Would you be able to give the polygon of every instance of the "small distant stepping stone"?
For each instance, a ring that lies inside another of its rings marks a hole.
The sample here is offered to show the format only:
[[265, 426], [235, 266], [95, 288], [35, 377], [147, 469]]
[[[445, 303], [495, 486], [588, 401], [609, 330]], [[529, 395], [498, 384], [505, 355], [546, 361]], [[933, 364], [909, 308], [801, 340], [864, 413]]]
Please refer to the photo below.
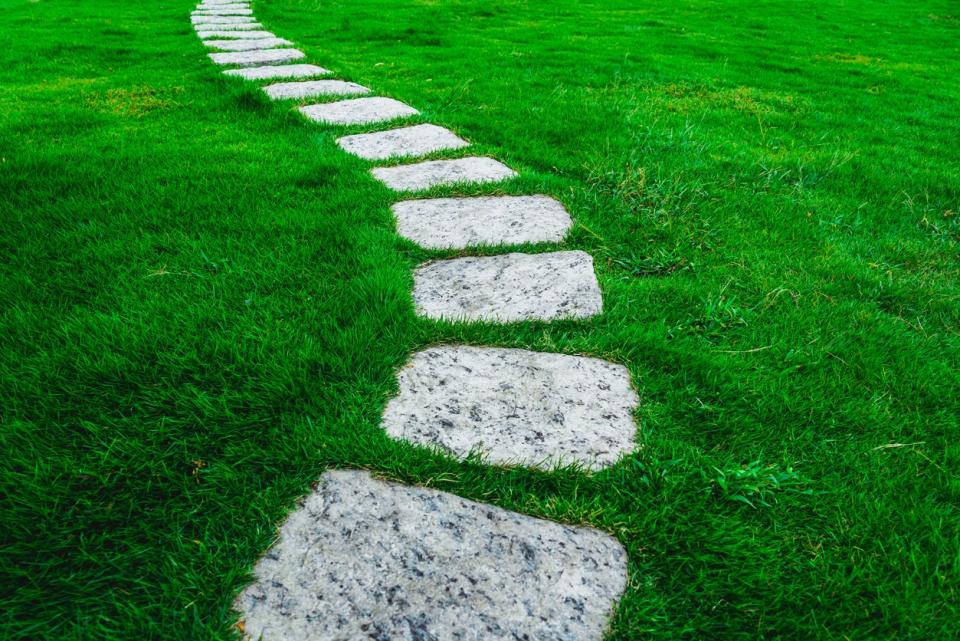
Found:
[[631, 414], [639, 402], [625, 367], [599, 359], [510, 349], [442, 345], [419, 352], [399, 374], [399, 395], [390, 401], [383, 416], [383, 427], [391, 437], [426, 446], [436, 446], [463, 460], [473, 451], [482, 452], [492, 464], [519, 464], [542, 467], [556, 462], [577, 463], [594, 470], [609, 466], [634, 448], [636, 427]]
[[276, 100], [285, 99], [298, 99], [329, 95], [349, 95], [369, 93], [369, 89], [358, 84], [339, 80], [316, 80], [310, 81], [276, 83], [263, 87], [263, 91], [272, 99]]
[[379, 160], [395, 157], [420, 156], [437, 151], [455, 149], [469, 146], [468, 142], [460, 138], [448, 129], [430, 124], [422, 124], [413, 126], [379, 132], [342, 137], [337, 140], [338, 145], [349, 153], [370, 160]]
[[255, 39], [269, 39], [278, 38], [275, 34], [269, 31], [258, 31], [252, 30], [248, 31], [238, 30], [212, 30], [208, 31], [197, 31], [197, 36], [202, 40], [206, 40], [216, 38], [232, 38]]
[[516, 172], [500, 162], [490, 158], [478, 157], [469, 157], [461, 159], [429, 161], [420, 163], [372, 169], [372, 174], [394, 191], [412, 191], [425, 190], [433, 187], [463, 183], [484, 183], [497, 182], [517, 176]]
[[236, 24], [240, 25], [247, 24], [257, 24], [258, 29], [260, 25], [251, 17], [238, 16], [194, 15], [190, 18], [194, 25], [211, 24], [218, 24], [222, 25], [229, 24]]
[[304, 58], [305, 54], [297, 49], [288, 48], [284, 49], [271, 49], [265, 50], [207, 54], [217, 64], [227, 65], [250, 66], [289, 61]]
[[307, 64], [290, 64], [292, 65], [265, 66], [226, 70], [222, 73], [227, 75], [236, 76], [249, 80], [259, 80], [312, 77], [327, 75], [332, 71], [315, 65]]
[[419, 113], [416, 109], [394, 99], [381, 97], [370, 97], [300, 107], [301, 112], [310, 119], [328, 124], [345, 125], [365, 124], [382, 122], [415, 115]]
[[627, 587], [627, 553], [616, 539], [596, 529], [542, 520], [423, 487], [411, 487], [374, 479], [367, 472], [342, 470], [323, 473], [315, 489], [281, 527], [277, 542], [254, 566], [255, 581], [239, 595], [234, 605], [242, 617], [245, 634], [254, 639], [294, 641], [377, 639], [403, 641], [449, 641], [460, 639], [554, 641], [602, 641], [615, 606]]
[[474, 246], [550, 242], [561, 242], [573, 222], [561, 203], [547, 196], [533, 196], [509, 196], [462, 198], [447, 198], [401, 201], [391, 207], [397, 221], [399, 234], [425, 248], [434, 249], [461, 249]]
[[602, 298], [590, 255], [581, 251], [564, 251], [534, 255], [518, 253], [489, 257], [471, 257], [437, 261], [420, 266], [415, 272], [413, 297], [417, 313], [428, 318], [461, 321], [513, 322], [532, 320], [548, 321], [567, 318], [586, 318], [602, 313]]
[[286, 39], [278, 38], [262, 38], [260, 39], [217, 40], [212, 40], [204, 41], [204, 45], [211, 48], [227, 51], [248, 51], [288, 46], [294, 44]]
[[252, 9], [246, 8], [240, 8], [238, 9], [209, 9], [194, 11], [192, 15], [195, 16], [251, 16], [253, 13]]

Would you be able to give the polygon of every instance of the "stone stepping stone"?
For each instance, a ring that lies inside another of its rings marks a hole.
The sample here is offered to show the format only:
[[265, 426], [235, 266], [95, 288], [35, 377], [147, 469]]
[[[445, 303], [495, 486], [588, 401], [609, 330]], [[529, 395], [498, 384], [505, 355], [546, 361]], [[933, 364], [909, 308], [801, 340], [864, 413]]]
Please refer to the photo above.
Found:
[[594, 528], [564, 525], [464, 499], [450, 493], [375, 480], [367, 472], [344, 470], [323, 473], [315, 489], [281, 527], [277, 541], [252, 570], [256, 581], [241, 592], [234, 605], [241, 616], [246, 636], [267, 641], [373, 640], [426, 641], [481, 640], [602, 641], [615, 606], [627, 587], [627, 553], [618, 540]]
[[278, 38], [275, 34], [269, 31], [262, 31], [251, 30], [247, 31], [239, 30], [207, 30], [201, 31], [197, 30], [197, 36], [202, 40], [221, 38], [265, 39]]
[[214, 40], [204, 41], [204, 45], [210, 48], [227, 51], [249, 51], [265, 49], [271, 49], [279, 47], [291, 46], [293, 43], [287, 40], [280, 38], [265, 38], [261, 39]]
[[227, 3], [213, 4], [205, 3], [197, 6], [194, 11], [195, 13], [199, 12], [203, 13], [225, 11], [252, 9], [248, 3]]
[[337, 139], [338, 145], [349, 153], [370, 160], [381, 160], [394, 157], [420, 156], [437, 151], [455, 149], [469, 146], [468, 142], [460, 138], [448, 129], [430, 124], [423, 124], [379, 132], [347, 136]]
[[517, 176], [516, 172], [500, 162], [490, 158], [478, 157], [469, 157], [453, 160], [428, 161], [420, 163], [372, 169], [372, 174], [387, 186], [396, 191], [413, 191], [424, 190], [438, 186], [453, 185], [461, 183], [483, 183], [498, 182]]
[[626, 368], [600, 359], [511, 349], [458, 346], [440, 346], [418, 352], [399, 374], [399, 395], [390, 401], [383, 416], [383, 428], [392, 437], [421, 445], [438, 447], [462, 460], [475, 451], [482, 453], [491, 464], [548, 467], [555, 462], [577, 463], [594, 470], [609, 466], [634, 449], [636, 428], [631, 414], [639, 402]]
[[223, 65], [251, 66], [282, 62], [303, 58], [306, 54], [296, 49], [286, 48], [284, 49], [269, 49], [265, 50], [221, 53], [212, 53], [207, 55], [216, 63]]
[[198, 34], [205, 30], [220, 30], [229, 33], [236, 34], [228, 37], [244, 38], [246, 33], [250, 33], [256, 30], [264, 29], [262, 25], [258, 23], [240, 24], [226, 23], [228, 24], [203, 24], [195, 25]]
[[461, 198], [446, 198], [402, 201], [392, 206], [399, 234], [425, 248], [434, 249], [461, 249], [474, 246], [550, 242], [561, 242], [572, 224], [571, 218], [561, 203], [547, 196], [508, 196]]
[[419, 113], [416, 109], [394, 99], [381, 97], [369, 97], [300, 107], [300, 111], [307, 117], [312, 120], [328, 124], [341, 125], [348, 125], [377, 123], [415, 115]]
[[276, 83], [263, 87], [263, 91], [273, 100], [290, 99], [298, 99], [322, 96], [337, 95], [352, 95], [370, 93], [369, 89], [358, 84], [340, 80], [315, 80], [309, 81]]
[[236, 9], [208, 9], [195, 11], [191, 14], [198, 17], [203, 16], [252, 16], [253, 13], [252, 9], [246, 8], [240, 8]]
[[224, 74], [243, 78], [247, 80], [263, 80], [289, 78], [298, 78], [322, 76], [333, 73], [329, 70], [312, 64], [290, 64], [292, 65], [264, 66], [225, 70]]
[[191, 20], [194, 25], [215, 24], [221, 25], [234, 24], [238, 25], [251, 24], [256, 24], [258, 29], [261, 26], [253, 18], [242, 16], [220, 16], [198, 15], [192, 15]]
[[592, 256], [582, 251], [563, 251], [536, 255], [517, 253], [488, 257], [470, 257], [431, 262], [418, 267], [414, 274], [413, 300], [418, 314], [429, 318], [462, 321], [511, 322], [533, 320], [548, 321], [567, 318], [586, 318], [602, 313], [602, 297], [593, 268]]

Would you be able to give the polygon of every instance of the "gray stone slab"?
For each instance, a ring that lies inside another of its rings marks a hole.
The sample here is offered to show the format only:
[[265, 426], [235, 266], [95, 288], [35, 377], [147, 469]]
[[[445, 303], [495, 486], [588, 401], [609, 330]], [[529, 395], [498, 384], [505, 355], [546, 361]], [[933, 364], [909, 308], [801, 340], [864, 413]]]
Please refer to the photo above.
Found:
[[448, 129], [430, 124], [422, 124], [413, 126], [372, 133], [347, 136], [337, 140], [338, 145], [349, 153], [370, 160], [379, 160], [395, 157], [421, 156], [435, 151], [456, 149], [468, 146], [468, 142], [460, 138]]
[[233, 9], [225, 8], [223, 9], [208, 9], [195, 11], [191, 14], [198, 17], [201, 16], [252, 16], [253, 12], [252, 9], [246, 8]]
[[289, 65], [273, 65], [226, 70], [222, 73], [227, 75], [236, 76], [249, 80], [264, 80], [288, 78], [316, 77], [331, 74], [330, 70], [312, 64], [291, 64]]
[[240, 594], [234, 606], [241, 615], [246, 636], [265, 641], [469, 641], [601, 641], [627, 581], [627, 553], [616, 539], [594, 528], [569, 526], [508, 511], [435, 490], [374, 480], [366, 471], [328, 471], [280, 529], [278, 540], [254, 568], [255, 582]]
[[273, 32], [260, 30], [197, 30], [197, 36], [202, 40], [206, 40], [219, 38], [252, 39], [272, 39], [277, 37]]
[[206, 0], [198, 4], [196, 8], [209, 7], [214, 7], [228, 5], [232, 6], [240, 4], [249, 6], [251, 2], [244, 2], [236, 0]]
[[461, 198], [446, 198], [402, 201], [392, 206], [399, 234], [423, 247], [433, 249], [461, 249], [474, 246], [550, 242], [561, 242], [573, 222], [561, 203], [547, 196], [532, 196], [508, 196]]
[[300, 111], [309, 119], [328, 124], [343, 125], [365, 124], [383, 122], [415, 115], [419, 113], [416, 109], [394, 99], [381, 97], [368, 97], [301, 107]]
[[415, 272], [413, 297], [417, 313], [428, 318], [455, 321], [515, 322], [529, 320], [548, 321], [567, 318], [586, 318], [602, 313], [602, 296], [595, 275], [591, 256], [581, 251], [564, 251], [536, 255], [517, 253], [488, 257], [471, 257], [437, 261], [420, 266]]
[[225, 25], [230, 24], [243, 25], [256, 24], [258, 29], [260, 26], [253, 18], [244, 16], [220, 16], [198, 15], [193, 15], [190, 20], [195, 26], [209, 24]]
[[273, 49], [254, 51], [215, 53], [207, 54], [215, 63], [225, 65], [252, 66], [289, 61], [304, 58], [305, 54], [301, 51], [291, 48]]
[[242, 9], [250, 9], [251, 7], [250, 3], [244, 2], [228, 2], [210, 3], [206, 2], [198, 4], [195, 8], [195, 11], [221, 10]]
[[263, 91], [272, 99], [276, 100], [287, 99], [299, 99], [323, 96], [369, 94], [369, 89], [358, 84], [340, 80], [310, 80], [307, 81], [276, 83], [263, 87]]
[[613, 464], [634, 448], [636, 428], [631, 414], [639, 402], [625, 367], [599, 359], [510, 349], [463, 346], [440, 346], [421, 351], [398, 373], [399, 394], [388, 403], [381, 424], [390, 436], [420, 445], [437, 447], [463, 460], [472, 452], [482, 453], [490, 464], [521, 465], [550, 468], [554, 463], [577, 464], [596, 470]]
[[395, 191], [417, 191], [439, 186], [459, 184], [499, 182], [516, 176], [516, 172], [500, 162], [490, 158], [478, 157], [469, 157], [453, 160], [441, 160], [389, 167], [376, 168], [371, 171], [376, 178]]
[[256, 50], [271, 49], [279, 47], [292, 46], [293, 43], [285, 39], [279, 38], [263, 38], [259, 39], [212, 40], [204, 41], [204, 45], [210, 48], [226, 51], [251, 51]]

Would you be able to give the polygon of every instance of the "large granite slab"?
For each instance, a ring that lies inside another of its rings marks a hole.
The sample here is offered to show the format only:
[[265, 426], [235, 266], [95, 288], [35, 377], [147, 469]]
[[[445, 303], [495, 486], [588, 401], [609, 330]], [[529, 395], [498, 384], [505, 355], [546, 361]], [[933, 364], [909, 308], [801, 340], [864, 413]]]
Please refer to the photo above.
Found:
[[636, 427], [631, 414], [639, 402], [625, 367], [598, 359], [513, 349], [464, 346], [438, 346], [417, 353], [398, 374], [399, 394], [387, 404], [382, 423], [389, 436], [420, 445], [437, 447], [463, 460], [472, 452], [482, 453], [491, 464], [549, 467], [555, 463], [578, 464], [593, 470], [609, 466], [634, 448]]
[[327, 124], [342, 125], [368, 124], [388, 121], [419, 114], [417, 110], [399, 101], [390, 98], [380, 97], [369, 97], [305, 106], [299, 109], [309, 119]]
[[506, 196], [463, 198], [445, 198], [401, 201], [392, 206], [400, 235], [427, 249], [459, 249], [481, 245], [497, 245], [562, 241], [573, 222], [562, 204], [547, 196]]
[[499, 182], [516, 176], [516, 172], [500, 162], [490, 158], [478, 157], [469, 157], [453, 160], [439, 160], [389, 167], [373, 168], [371, 173], [388, 187], [396, 191], [419, 191], [439, 186]]
[[273, 65], [226, 70], [222, 73], [227, 75], [236, 76], [249, 80], [263, 80], [289, 78], [301, 78], [328, 75], [333, 72], [324, 68], [310, 64], [292, 64], [288, 65]]
[[215, 53], [207, 54], [215, 63], [224, 65], [253, 66], [289, 61], [304, 58], [305, 54], [300, 50], [290, 48], [253, 51]]
[[254, 39], [272, 39], [277, 37], [273, 32], [261, 30], [243, 30], [232, 29], [228, 30], [198, 30], [197, 35], [201, 40], [205, 40], [219, 38]]
[[339, 80], [310, 80], [308, 81], [288, 82], [276, 83], [263, 87], [263, 91], [272, 99], [276, 100], [285, 99], [299, 99], [323, 96], [369, 94], [369, 89], [356, 83]]
[[240, 8], [234, 9], [225, 8], [221, 9], [209, 9], [194, 11], [191, 16], [249, 16], [253, 15], [252, 9], [246, 8]]
[[448, 129], [430, 124], [422, 124], [385, 131], [347, 136], [337, 139], [338, 145], [349, 153], [370, 160], [381, 160], [394, 157], [405, 157], [420, 156], [437, 151], [464, 148], [470, 143], [460, 138]]
[[581, 251], [563, 251], [535, 255], [518, 253], [487, 257], [471, 257], [437, 261], [420, 266], [415, 272], [413, 297], [417, 313], [428, 318], [462, 321], [512, 322], [530, 320], [548, 321], [567, 318], [586, 318], [602, 313], [602, 296], [594, 273], [591, 255]]
[[381, 482], [362, 471], [328, 471], [281, 527], [278, 540], [254, 568], [255, 582], [244, 590], [235, 602], [246, 636], [264, 641], [518, 641], [601, 641], [627, 581], [627, 554], [619, 541], [599, 530], [541, 520], [431, 489]]
[[225, 51], [249, 51], [269, 49], [280, 47], [291, 46], [292, 42], [282, 38], [262, 38], [258, 39], [215, 40], [206, 40], [203, 44], [210, 48]]

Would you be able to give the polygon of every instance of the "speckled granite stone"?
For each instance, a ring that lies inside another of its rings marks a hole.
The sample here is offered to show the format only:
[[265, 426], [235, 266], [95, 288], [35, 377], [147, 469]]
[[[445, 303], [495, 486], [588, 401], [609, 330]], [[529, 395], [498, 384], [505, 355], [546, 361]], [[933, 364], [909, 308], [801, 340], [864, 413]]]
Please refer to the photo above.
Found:
[[236, 10], [239, 9], [251, 9], [250, 3], [235, 3], [202, 3], [195, 8], [195, 13], [200, 12], [205, 13], [210, 12]]
[[331, 74], [330, 70], [312, 64], [292, 64], [290, 65], [275, 65], [226, 70], [222, 73], [227, 75], [236, 76], [249, 80], [262, 80], [288, 78], [314, 77]]
[[197, 35], [201, 40], [205, 40], [218, 38], [255, 39], [270, 39], [278, 37], [274, 33], [267, 31], [247, 30], [249, 31], [239, 30], [198, 30]]
[[388, 403], [381, 424], [390, 436], [421, 445], [436, 446], [461, 459], [476, 451], [485, 455], [488, 463], [548, 467], [555, 463], [577, 463], [594, 470], [611, 465], [633, 449], [636, 429], [631, 413], [639, 402], [625, 367], [598, 359], [513, 349], [460, 346], [438, 346], [417, 353], [398, 374], [399, 394]]
[[327, 124], [346, 125], [377, 123], [415, 115], [419, 113], [416, 109], [394, 99], [381, 97], [369, 97], [305, 106], [299, 109], [309, 119]]
[[306, 55], [301, 51], [292, 48], [270, 49], [266, 50], [207, 54], [216, 64], [243, 66], [252, 66], [278, 62], [283, 62], [302, 58]]
[[213, 24], [218, 25], [218, 28], [224, 28], [224, 25], [256, 25], [256, 29], [261, 27], [252, 17], [238, 16], [216, 16], [194, 15], [191, 20], [195, 28], [200, 28], [200, 25], [206, 25]]
[[256, 581], [242, 592], [235, 603], [248, 637], [265, 641], [601, 641], [616, 603], [627, 585], [626, 552], [615, 538], [592, 528], [568, 526], [515, 513], [434, 490], [378, 481], [365, 472], [344, 470], [324, 473], [315, 489], [281, 527], [278, 541], [254, 567]]
[[372, 174], [390, 188], [396, 191], [417, 191], [439, 186], [463, 183], [481, 183], [498, 182], [516, 176], [516, 172], [495, 159], [480, 157], [469, 157], [453, 160], [443, 160], [429, 161], [413, 164], [376, 168], [372, 170]]
[[192, 15], [195, 16], [251, 16], [253, 13], [252, 9], [246, 8], [228, 9], [230, 8], [219, 8], [217, 9], [207, 9], [194, 11]]
[[460, 249], [473, 246], [549, 242], [561, 242], [572, 223], [569, 215], [561, 204], [550, 197], [540, 196], [511, 196], [460, 198], [446, 198], [402, 201], [391, 206], [397, 221], [398, 233], [423, 247], [434, 249], [453, 248]]
[[276, 83], [263, 87], [263, 91], [272, 99], [276, 100], [285, 99], [300, 99], [320, 96], [365, 94], [369, 93], [369, 89], [356, 83], [339, 80], [314, 80], [308, 81]]
[[337, 139], [338, 145], [349, 153], [368, 160], [381, 160], [393, 157], [405, 157], [420, 156], [437, 151], [463, 148], [470, 144], [449, 130], [432, 124], [422, 124], [385, 131], [347, 136]]
[[211, 48], [226, 51], [249, 51], [270, 49], [292, 45], [293, 43], [285, 39], [279, 38], [263, 38], [259, 39], [214, 40], [204, 41], [204, 45]]
[[528, 320], [553, 320], [565, 318], [586, 318], [602, 313], [602, 296], [594, 273], [591, 255], [581, 251], [563, 251], [536, 255], [517, 253], [488, 257], [471, 257], [437, 261], [420, 266], [415, 272], [413, 297], [417, 313], [428, 318], [462, 321], [514, 322]]

